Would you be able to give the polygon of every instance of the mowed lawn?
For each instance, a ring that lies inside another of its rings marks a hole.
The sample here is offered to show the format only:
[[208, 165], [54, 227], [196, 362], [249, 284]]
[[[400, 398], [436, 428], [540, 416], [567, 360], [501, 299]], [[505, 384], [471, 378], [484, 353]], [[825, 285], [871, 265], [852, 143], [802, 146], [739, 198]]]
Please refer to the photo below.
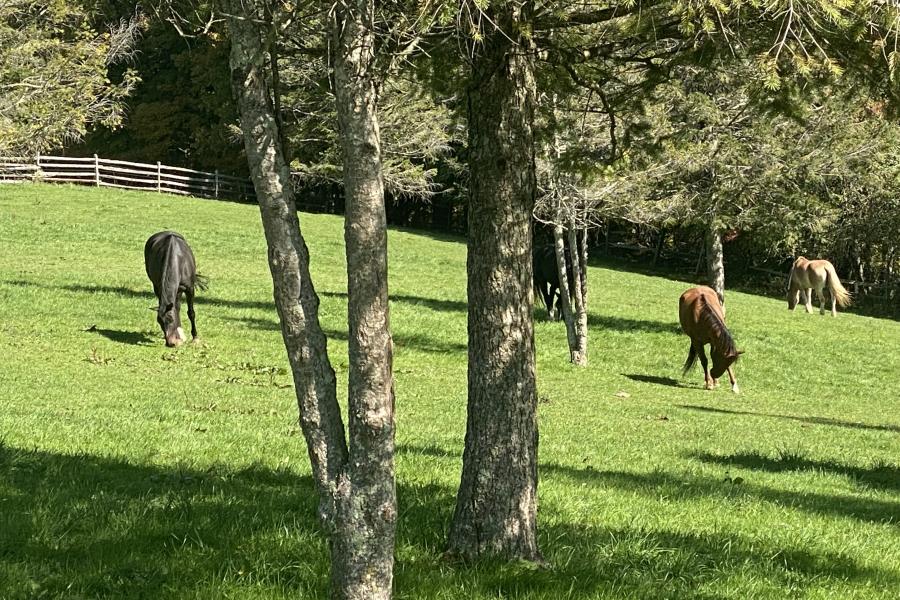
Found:
[[[900, 323], [842, 313], [836, 318], [787, 311], [785, 301], [729, 292], [727, 322], [744, 354], [736, 369], [742, 393], [703, 390], [700, 370], [680, 377], [689, 342], [677, 328], [677, 299], [690, 283], [599, 267], [589, 269], [590, 367], [568, 366], [564, 327], [536, 312], [540, 434], [539, 537], [549, 568], [487, 563], [460, 566], [441, 556], [459, 479], [466, 415], [466, 325], [465, 242], [418, 231], [390, 231], [391, 321], [395, 343], [399, 504], [395, 597], [408, 599], [567, 598], [898, 598], [900, 577]], [[255, 206], [132, 192], [26, 185], [0, 188], [0, 598], [318, 598], [327, 592], [328, 549], [315, 520], [316, 501], [272, 296], [261, 223]], [[161, 229], [178, 229], [191, 244], [211, 288], [199, 294], [197, 313], [202, 344], [166, 350], [153, 313], [154, 299], [143, 266], [143, 243]], [[301, 224], [312, 254], [312, 267], [341, 396], [346, 388], [346, 278], [341, 217], [302, 214]]]

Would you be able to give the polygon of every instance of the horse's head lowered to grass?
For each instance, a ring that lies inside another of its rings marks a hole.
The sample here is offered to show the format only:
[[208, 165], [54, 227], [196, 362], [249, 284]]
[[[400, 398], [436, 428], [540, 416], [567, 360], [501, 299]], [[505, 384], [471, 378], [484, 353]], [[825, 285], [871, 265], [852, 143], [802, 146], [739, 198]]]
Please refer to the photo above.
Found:
[[[704, 370], [705, 388], [712, 389], [718, 385], [718, 379], [727, 371], [734, 393], [740, 392], [733, 371], [733, 365], [743, 352], [737, 349], [734, 341], [724, 322], [724, 315], [716, 292], [709, 287], [700, 286], [686, 290], [679, 300], [679, 319], [683, 330], [691, 339], [691, 346], [684, 367], [684, 373], [688, 372], [699, 358]], [[713, 364], [710, 371], [704, 348], [706, 344], [710, 344], [710, 352]]]
[[186, 337], [181, 325], [180, 314], [180, 298], [183, 293], [187, 301], [192, 339], [196, 340], [197, 334], [193, 301], [196, 286], [205, 289], [205, 279], [197, 274], [194, 256], [190, 247], [180, 234], [170, 231], [164, 231], [155, 234], [147, 240], [144, 251], [146, 272], [152, 283], [155, 295], [159, 301], [158, 307], [151, 309], [157, 312], [157, 321], [164, 335], [166, 346], [175, 347], [184, 342]]

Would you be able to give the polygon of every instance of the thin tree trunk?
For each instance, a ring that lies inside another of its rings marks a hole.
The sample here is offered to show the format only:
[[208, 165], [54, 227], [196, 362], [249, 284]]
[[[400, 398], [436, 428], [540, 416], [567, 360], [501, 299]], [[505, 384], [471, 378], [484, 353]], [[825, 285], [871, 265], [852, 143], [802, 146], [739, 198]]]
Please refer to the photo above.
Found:
[[532, 214], [536, 189], [533, 138], [535, 87], [532, 59], [526, 48], [529, 14], [523, 14], [523, 5], [509, 2], [490, 15], [501, 31], [488, 30], [474, 54], [468, 96], [470, 179], [468, 258], [468, 416], [461, 482], [449, 535], [449, 553], [469, 557], [489, 554], [528, 560], [540, 560], [536, 535], [538, 429], [534, 352], [532, 272]]
[[567, 232], [572, 262], [573, 280], [575, 285], [573, 290], [575, 333], [575, 345], [570, 348], [571, 362], [579, 366], [586, 366], [588, 362], [587, 351], [587, 316], [585, 300], [583, 293], [583, 283], [586, 279], [582, 263], [582, 255], [579, 249], [577, 230], [575, 219], [571, 217], [568, 224]]
[[343, 152], [343, 172], [345, 188], [345, 234], [348, 276], [349, 368], [348, 380], [350, 461], [339, 486], [337, 528], [332, 551], [332, 597], [349, 600], [386, 600], [391, 598], [395, 526], [397, 514], [394, 463], [394, 401], [392, 371], [392, 343], [389, 327], [387, 272], [387, 243], [380, 138], [377, 114], [377, 90], [374, 69], [374, 0], [358, 0], [337, 5], [333, 26], [335, 91], [339, 128]]
[[710, 287], [715, 290], [719, 298], [720, 302], [724, 307], [725, 298], [724, 294], [725, 290], [724, 258], [721, 233], [720, 229], [711, 221], [707, 233], [706, 242], [706, 251], [708, 274], [710, 282]]
[[565, 259], [565, 248], [564, 229], [562, 224], [564, 217], [561, 205], [561, 200], [557, 199], [557, 208], [553, 227], [554, 249], [555, 254], [560, 297], [563, 318], [566, 328], [568, 345], [570, 353], [570, 361], [575, 362], [573, 353], [577, 345], [575, 317], [571, 300], [572, 296], [572, 291], [569, 286], [568, 268]]
[[589, 254], [589, 249], [588, 247], [589, 241], [587, 221], [587, 214], [589, 209], [585, 206], [584, 210], [585, 214], [584, 225], [582, 230], [581, 251], [581, 256], [582, 276], [581, 283], [583, 304], [585, 311], [585, 319], [587, 316], [588, 296], [587, 273], [587, 269]]
[[[557, 94], [552, 95], [552, 109], [549, 114], [553, 140], [552, 149], [553, 154], [551, 185], [554, 206], [553, 237], [562, 316], [566, 329], [568, 345], [571, 357], [576, 345], [575, 321], [571, 301], [571, 291], [569, 285], [568, 269], [565, 258], [564, 223], [566, 219], [565, 210], [572, 210], [572, 206], [565, 206], [562, 194], [560, 163], [562, 154], [562, 150], [559, 138], [559, 129], [557, 119]], [[547, 308], [552, 311], [552, 306]]]
[[319, 515], [327, 531], [333, 525], [337, 482], [348, 458], [344, 429], [336, 396], [335, 375], [328, 358], [326, 339], [318, 320], [318, 299], [309, 272], [309, 253], [300, 230], [288, 168], [280, 143], [281, 138], [267, 80], [264, 33], [254, 19], [257, 15], [243, 12], [252, 8], [235, 0], [229, 7], [228, 25], [231, 38], [230, 63], [234, 96], [238, 105], [248, 163], [260, 209], [268, 250], [268, 260], [274, 287], [274, 299], [293, 376], [300, 416], [300, 423], [306, 441], [314, 479], [320, 496]]

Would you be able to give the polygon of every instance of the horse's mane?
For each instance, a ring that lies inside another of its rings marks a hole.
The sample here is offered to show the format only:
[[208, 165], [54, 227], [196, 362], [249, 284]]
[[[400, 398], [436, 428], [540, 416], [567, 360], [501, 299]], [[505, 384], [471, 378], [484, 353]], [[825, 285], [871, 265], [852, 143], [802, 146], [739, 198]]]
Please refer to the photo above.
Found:
[[[169, 264], [172, 254], [177, 248], [176, 239], [174, 236], [170, 236], [166, 242], [163, 258], [163, 265], [160, 286], [160, 308], [164, 307], [166, 301], [171, 300], [174, 304], [174, 300], [178, 295], [178, 279], [179, 275], [175, 269], [169, 268]], [[166, 297], [174, 289], [174, 294], [173, 298]], [[175, 280], [173, 286], [173, 279]]]
[[701, 322], [705, 322], [715, 334], [715, 338], [711, 343], [714, 349], [726, 356], [731, 356], [737, 354], [737, 349], [734, 341], [724, 322], [717, 312], [706, 301], [705, 297], [701, 295], [700, 299], [703, 305], [700, 312], [700, 318]]

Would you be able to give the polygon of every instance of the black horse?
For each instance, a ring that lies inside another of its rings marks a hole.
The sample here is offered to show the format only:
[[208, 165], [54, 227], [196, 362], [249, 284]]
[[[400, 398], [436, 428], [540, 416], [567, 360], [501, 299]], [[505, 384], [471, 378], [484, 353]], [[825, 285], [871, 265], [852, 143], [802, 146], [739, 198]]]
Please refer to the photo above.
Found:
[[[532, 253], [533, 263], [533, 275], [534, 287], [548, 312], [548, 316], [552, 319], [561, 317], [562, 307], [559, 277], [556, 261], [554, 246], [535, 246]], [[570, 298], [574, 296], [574, 281], [568, 249], [566, 249], [565, 256], [569, 286]]]
[[195, 287], [206, 290], [206, 279], [197, 273], [194, 255], [184, 237], [173, 231], [163, 231], [153, 235], [147, 240], [144, 250], [146, 271], [159, 303], [156, 308], [157, 320], [164, 334], [166, 346], [173, 347], [182, 343], [185, 338], [180, 319], [180, 299], [183, 292], [187, 302], [192, 339], [196, 341], [197, 335], [195, 320], [194, 302]]

